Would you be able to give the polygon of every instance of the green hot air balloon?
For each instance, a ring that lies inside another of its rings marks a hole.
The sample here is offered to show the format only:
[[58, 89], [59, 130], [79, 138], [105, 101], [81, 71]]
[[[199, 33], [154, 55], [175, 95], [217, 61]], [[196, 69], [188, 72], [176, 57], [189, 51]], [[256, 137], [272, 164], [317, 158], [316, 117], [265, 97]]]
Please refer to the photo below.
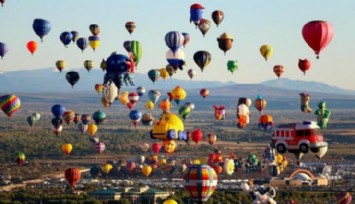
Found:
[[179, 107], [178, 111], [181, 117], [185, 120], [190, 114], [191, 110], [189, 106], [183, 105]]
[[106, 114], [104, 112], [97, 110], [99, 111], [97, 111], [93, 114], [93, 118], [96, 124], [97, 125], [101, 125], [106, 118]]
[[159, 79], [160, 75], [160, 70], [153, 69], [148, 72], [148, 76], [153, 83]]
[[238, 64], [237, 60], [233, 61], [235, 60], [229, 60], [227, 64], [228, 71], [230, 71], [233, 75], [234, 71], [236, 71], [238, 68]]
[[137, 65], [138, 65], [140, 60], [142, 56], [142, 47], [140, 42], [138, 41], [133, 40], [131, 43], [131, 51], [133, 55], [133, 59], [136, 64]]

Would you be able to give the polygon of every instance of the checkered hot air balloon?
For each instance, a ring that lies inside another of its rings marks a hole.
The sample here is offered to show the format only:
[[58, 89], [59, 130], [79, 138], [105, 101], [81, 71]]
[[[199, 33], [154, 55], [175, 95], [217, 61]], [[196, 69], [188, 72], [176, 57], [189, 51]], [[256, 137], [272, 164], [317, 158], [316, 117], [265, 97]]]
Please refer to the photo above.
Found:
[[186, 191], [190, 193], [191, 197], [198, 203], [202, 203], [203, 201], [207, 201], [209, 198], [213, 193], [216, 188], [217, 184], [217, 175], [214, 169], [207, 165], [191, 165], [186, 171], [183, 177], [184, 181], [184, 187]]

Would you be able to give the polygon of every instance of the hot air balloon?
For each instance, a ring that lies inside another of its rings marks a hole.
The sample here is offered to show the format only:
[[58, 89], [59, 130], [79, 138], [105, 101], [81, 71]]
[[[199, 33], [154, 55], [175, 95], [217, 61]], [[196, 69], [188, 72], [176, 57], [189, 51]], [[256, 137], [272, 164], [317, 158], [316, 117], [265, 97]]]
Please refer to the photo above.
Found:
[[33, 125], [35, 121], [34, 117], [31, 115], [32, 116], [28, 116], [26, 120], [27, 122], [30, 126], [31, 127], [33, 127]]
[[153, 69], [148, 72], [148, 76], [153, 83], [159, 79], [160, 75], [160, 71], [155, 69]]
[[262, 113], [262, 112], [265, 108], [267, 104], [267, 101], [264, 99], [263, 98], [261, 95], [258, 95], [256, 99], [254, 101], [254, 107]]
[[189, 117], [189, 116], [191, 112], [191, 110], [189, 106], [183, 105], [181, 106], [180, 106], [178, 110], [179, 114], [184, 120]]
[[200, 90], [200, 95], [204, 98], [208, 96], [209, 94], [209, 90], [205, 88], [204, 88]]
[[200, 68], [202, 72], [203, 72], [206, 66], [210, 63], [211, 59], [211, 54], [207, 51], [198, 51], [194, 54], [193, 58], [195, 62]]
[[138, 41], [134, 40], [132, 41], [131, 42], [131, 51], [133, 59], [134, 62], [136, 66], [138, 65], [142, 56], [142, 47], [140, 42]]
[[73, 36], [71, 32], [65, 31], [66, 32], [62, 32], [60, 36], [60, 39], [62, 43], [63, 43], [66, 48], [68, 44], [69, 45], [73, 38]]
[[153, 152], [156, 154], [159, 153], [160, 150], [162, 146], [158, 143], [153, 143], [151, 147]]
[[19, 166], [22, 165], [25, 160], [26, 156], [25, 155], [23, 152], [17, 152], [15, 155], [15, 160]]
[[81, 115], [77, 113], [75, 113], [74, 120], [75, 125], [76, 124], [80, 121], [81, 121]]
[[64, 60], [59, 60], [56, 62], [56, 66], [59, 71], [62, 72], [62, 71], [66, 66], [66, 64]]
[[4, 56], [5, 56], [8, 51], [8, 46], [4, 43], [0, 42], [0, 56], [2, 60]]
[[260, 48], [260, 52], [263, 57], [264, 57], [265, 61], [267, 61], [273, 53], [273, 47], [267, 44], [263, 45]]
[[89, 41], [89, 45], [94, 51], [100, 46], [101, 42], [99, 37], [97, 36], [89, 36], [88, 41]]
[[84, 62], [84, 66], [89, 73], [90, 71], [93, 67], [94, 65], [92, 60], [85, 60]]
[[219, 121], [220, 120], [225, 120], [225, 115], [226, 115], [224, 106], [213, 106], [214, 110], [214, 113], [215, 119]]
[[214, 170], [210, 166], [206, 165], [198, 165], [194, 164], [196, 165], [191, 165], [186, 171], [183, 177], [184, 181], [184, 187], [186, 191], [190, 193], [190, 196], [198, 203], [206, 202], [213, 193], [216, 188], [217, 184], [217, 176]]
[[76, 41], [79, 37], [79, 33], [76, 31], [71, 31], [72, 37], [72, 41], [73, 43], [76, 42]]
[[136, 91], [140, 97], [143, 96], [146, 91], [146, 89], [144, 87], [140, 86], [136, 88]]
[[40, 113], [36, 112], [37, 113], [33, 113], [31, 116], [35, 119], [33, 120], [37, 120], [36, 121], [40, 120], [41, 116]]
[[236, 60], [229, 60], [227, 63], [227, 67], [228, 71], [230, 71], [233, 75], [234, 71], [236, 71], [238, 68], [238, 61]]
[[103, 95], [106, 100], [109, 104], [112, 104], [113, 102], [117, 97], [119, 91], [117, 87], [114, 83], [110, 83], [110, 84], [105, 86], [103, 93]]
[[135, 127], [136, 127], [138, 123], [142, 118], [142, 113], [140, 111], [136, 110], [131, 110], [129, 114], [129, 116], [131, 120]]
[[62, 116], [64, 121], [69, 125], [70, 123], [74, 121], [75, 117], [75, 115], [74, 111], [70, 110], [66, 110], [63, 114]]
[[176, 86], [172, 91], [168, 93], [169, 99], [170, 101], [173, 100], [177, 103], [175, 104], [179, 104], [182, 99], [183, 101], [186, 97], [186, 91], [180, 86]]
[[90, 175], [94, 178], [96, 178], [99, 174], [101, 169], [97, 166], [94, 166], [90, 168]]
[[165, 36], [165, 40], [166, 44], [170, 49], [174, 55], [181, 46], [183, 46], [184, 42], [184, 35], [182, 33], [175, 31], [169, 31]]
[[154, 124], [153, 128], [150, 132], [150, 137], [153, 139], [168, 140], [173, 139], [177, 140], [182, 140], [186, 142], [189, 140], [187, 133], [184, 129], [184, 125], [180, 118], [176, 115], [172, 113], [167, 112], [162, 114], [158, 121]]
[[51, 128], [53, 132], [55, 135], [59, 135], [62, 131], [62, 125], [60, 125], [57, 127], [56, 127], [52, 125]]
[[166, 68], [165, 68], [170, 77], [172, 77], [173, 74], [177, 72], [176, 71], [174, 67], [171, 65], [170, 64], [166, 65]]
[[196, 73], [193, 69], [189, 69], [187, 73], [188, 73], [188, 75], [190, 78], [191, 80], [196, 74]]
[[77, 39], [76, 42], [77, 46], [82, 50], [82, 52], [88, 47], [89, 43], [87, 39], [82, 37], [82, 38]]
[[125, 25], [125, 27], [130, 34], [132, 34], [136, 28], [136, 26], [135, 22], [130, 21], [131, 22], [127, 22]]
[[169, 112], [172, 107], [172, 105], [169, 99], [165, 99], [161, 101], [159, 105], [159, 108], [162, 109], [163, 113], [168, 112]]
[[91, 120], [91, 116], [88, 114], [84, 114], [80, 116], [82, 117], [80, 119], [83, 124], [88, 125]]
[[312, 112], [312, 110], [309, 105], [311, 95], [307, 93], [300, 93], [300, 108], [302, 112], [308, 113]]
[[34, 41], [29, 41], [26, 46], [27, 46], [27, 48], [32, 55], [34, 54], [35, 51], [36, 53], [37, 47], [37, 43]]
[[101, 93], [103, 90], [103, 85], [101, 84], [95, 84], [95, 89], [97, 93]]
[[165, 152], [169, 153], [173, 153], [175, 150], [177, 146], [175, 140], [163, 140], [163, 145]]
[[5, 1], [5, 0], [0, 0], [1, 5], [3, 8]]
[[167, 70], [165, 69], [167, 68], [161, 68], [160, 70], [159, 68], [160, 76], [161, 78], [165, 80], [166, 79], [170, 76]]
[[9, 117], [7, 118], [11, 118], [14, 113], [21, 107], [21, 102], [19, 98], [15, 95], [2, 95], [4, 96], [0, 96], [0, 107], [4, 113]]
[[197, 26], [202, 18], [203, 11], [204, 7], [200, 4], [197, 3], [190, 6], [190, 23], [193, 22]]
[[271, 115], [263, 114], [265, 115], [261, 115], [259, 119], [258, 127], [261, 129], [265, 131], [271, 129], [273, 126], [273, 119]]
[[182, 32], [184, 33], [180, 33], [184, 36], [184, 40], [183, 44], [184, 48], [188, 43], [189, 42], [191, 37], [190, 36], [188, 33]]
[[80, 77], [78, 72], [74, 71], [69, 71], [71, 72], [67, 72], [66, 75], [66, 79], [70, 84], [72, 87], [73, 88], [75, 84], [79, 81]]
[[304, 73], [305, 76], [306, 72], [307, 71], [310, 69], [311, 64], [309, 60], [307, 59], [301, 60], [303, 59], [299, 59], [298, 66], [300, 70]]
[[212, 19], [217, 26], [218, 27], [221, 22], [222, 22], [224, 18], [224, 14], [223, 12], [219, 10], [214, 10], [216, 11], [213, 11], [211, 15]]
[[151, 174], [152, 170], [152, 167], [148, 165], [144, 165], [146, 166], [143, 166], [142, 171], [143, 175], [147, 177]]
[[128, 91], [122, 91], [124, 92], [120, 92], [118, 95], [118, 98], [121, 103], [121, 104], [126, 105], [129, 101], [128, 97], [129, 93]]
[[204, 38], [206, 33], [207, 33], [211, 26], [211, 22], [209, 20], [202, 18], [199, 23], [198, 26], [199, 29], [203, 35]]
[[94, 36], [97, 36], [100, 32], [100, 27], [96, 24], [91, 24], [89, 27], [89, 29]]
[[106, 114], [104, 112], [97, 110], [99, 111], [94, 112], [93, 117], [92, 117], [96, 124], [97, 125], [101, 125], [106, 118]]
[[96, 133], [98, 128], [96, 124], [92, 123], [93, 124], [89, 124], [88, 127], [87, 132], [88, 132], [90, 136], [94, 136]]
[[219, 48], [224, 51], [225, 54], [226, 52], [227, 51], [232, 48], [233, 39], [228, 33], [224, 33], [218, 38], [217, 39]]
[[[166, 55], [166, 59], [171, 67], [174, 69], [174, 73], [175, 73], [177, 69], [183, 70], [183, 66], [185, 65], [185, 53], [180, 49], [179, 49], [174, 53], [170, 50], [167, 51]], [[169, 71], [168, 68], [167, 71]]]
[[49, 33], [51, 29], [51, 24], [48, 20], [42, 19], [35, 19], [33, 23], [33, 26], [32, 26], [35, 32], [40, 38], [43, 43], [43, 37]]
[[131, 48], [131, 42], [133, 41], [128, 40], [126, 41], [124, 41], [123, 46], [128, 53], [130, 53], [132, 51]]
[[148, 151], [149, 147], [149, 144], [147, 143], [142, 143], [140, 146], [141, 150], [144, 152]]
[[348, 192], [341, 192], [336, 195], [337, 204], [351, 204], [352, 202], [352, 194]]
[[58, 128], [61, 126], [62, 126], [63, 120], [60, 118], [52, 118], [51, 123], [53, 127]]
[[154, 103], [151, 101], [149, 100], [145, 103], [145, 107], [149, 110], [153, 110], [154, 108]]
[[275, 73], [278, 78], [278, 80], [284, 71], [284, 66], [280, 65], [275, 65], [273, 68], [274, 73]]
[[331, 41], [333, 37], [334, 33], [333, 26], [329, 23], [325, 21], [321, 21], [319, 20], [317, 21], [311, 21], [304, 25], [302, 29], [302, 35], [304, 39], [310, 48], [312, 48], [316, 55], [318, 60], [319, 56], [319, 55], [322, 50], [327, 47], [327, 46]]
[[73, 148], [72, 144], [66, 143], [68, 144], [63, 144], [61, 147], [62, 151], [67, 155], [69, 155], [71, 152]]
[[194, 103], [190, 102], [186, 102], [185, 105], [186, 106], [190, 107], [190, 108], [192, 112], [195, 108], [195, 107]]
[[100, 64], [100, 68], [104, 71], [106, 71], [107, 65], [106, 61], [104, 60], [106, 59], [102, 59], [101, 63]]
[[331, 114], [331, 113], [326, 107], [326, 102], [324, 101], [322, 101], [318, 103], [318, 108], [315, 112], [314, 114], [317, 116], [317, 125], [321, 128], [326, 128], [327, 126], [328, 121]]
[[161, 94], [159, 90], [150, 90], [148, 93], [148, 98], [155, 104], [158, 100]]
[[99, 142], [95, 144], [94, 147], [95, 151], [100, 154], [104, 152], [103, 151], [105, 150], [105, 144], [101, 142]]
[[229, 176], [233, 174], [235, 169], [235, 164], [233, 159], [230, 159], [226, 158], [224, 162], [224, 168], [226, 175], [230, 175]]
[[216, 142], [217, 138], [216, 134], [214, 133], [208, 133], [207, 136], [207, 142], [211, 145], [212, 145]]
[[105, 174], [107, 174], [112, 170], [113, 166], [111, 164], [107, 163], [101, 166], [101, 171]]
[[85, 124], [81, 122], [78, 124], [78, 130], [83, 134], [87, 132], [88, 128], [88, 124]]
[[201, 141], [202, 141], [203, 137], [203, 135], [202, 131], [198, 128], [198, 129], [192, 131], [191, 134], [191, 138], [196, 144]]
[[132, 106], [130, 107], [133, 108], [135, 106], [138, 101], [140, 97], [139, 96], [136, 92], [132, 92], [128, 94], [128, 98], [129, 102]]
[[81, 177], [81, 173], [80, 169], [76, 168], [69, 168], [67, 169], [66, 169], [64, 173], [65, 177], [65, 178], [72, 187], [75, 187], [77, 183], [80, 179]]

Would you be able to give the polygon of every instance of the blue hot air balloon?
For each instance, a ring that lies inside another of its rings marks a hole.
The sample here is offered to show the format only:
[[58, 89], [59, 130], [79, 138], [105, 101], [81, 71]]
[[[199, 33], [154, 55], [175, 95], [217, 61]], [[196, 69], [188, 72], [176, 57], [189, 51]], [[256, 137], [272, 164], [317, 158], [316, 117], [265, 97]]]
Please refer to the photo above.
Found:
[[33, 23], [33, 28], [36, 34], [40, 37], [41, 41], [42, 43], [43, 41], [43, 37], [49, 33], [51, 29], [51, 24], [48, 20], [42, 19], [35, 19]]
[[87, 39], [82, 37], [82, 38], [77, 39], [76, 42], [77, 46], [82, 50], [82, 52], [87, 48], [89, 44]]
[[174, 54], [182, 45], [183, 47], [184, 40], [184, 36], [183, 34], [176, 31], [171, 31], [166, 34], [165, 39], [166, 44], [171, 50]]
[[73, 38], [73, 34], [71, 32], [65, 31], [67, 32], [62, 32], [60, 36], [61, 43], [62, 42], [65, 46], [66, 48], [68, 44], [69, 45]]
[[131, 48], [131, 42], [133, 41], [125, 41], [123, 44], [123, 46], [128, 53], [130, 53], [132, 51]]
[[2, 59], [8, 51], [8, 46], [4, 43], [0, 42], [0, 55]]
[[57, 118], [61, 118], [66, 110], [65, 107], [61, 106], [63, 105], [57, 104], [55, 105], [53, 105], [51, 109], [53, 115]]
[[200, 4], [193, 4], [192, 6], [191, 4], [190, 11], [190, 23], [193, 22], [196, 26], [200, 23], [199, 22], [202, 18], [203, 11], [204, 7]]
[[129, 116], [131, 120], [134, 125], [135, 127], [141, 119], [142, 117], [142, 113], [140, 111], [136, 110], [132, 110], [131, 112], [130, 110]]

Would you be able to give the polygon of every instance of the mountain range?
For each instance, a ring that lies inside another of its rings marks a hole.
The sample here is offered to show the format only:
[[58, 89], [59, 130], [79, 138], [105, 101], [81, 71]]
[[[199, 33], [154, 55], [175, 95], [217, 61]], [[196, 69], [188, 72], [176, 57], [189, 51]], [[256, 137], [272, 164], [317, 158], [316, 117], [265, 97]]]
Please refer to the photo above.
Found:
[[[164, 80], [160, 79], [153, 84], [149, 79], [147, 74], [135, 73], [134, 75], [135, 87], [140, 86], [146, 87], [148, 89], [170, 90], [177, 85], [181, 85], [186, 89], [195, 89], [208, 88], [216, 94], [229, 93], [232, 91], [241, 94], [247, 94], [255, 97], [258, 94], [267, 92], [269, 94], [267, 95], [278, 96], [289, 94], [291, 89], [296, 93], [304, 92], [313, 93], [320, 93], [355, 96], [355, 90], [348, 90], [329, 85], [319, 82], [312, 82], [297, 80], [293, 80], [282, 78], [278, 80], [271, 80], [256, 84], [239, 84], [232, 82], [222, 83], [224, 82], [212, 81], [183, 80], [171, 78]], [[93, 69], [89, 72], [83, 68], [74, 69], [80, 73], [80, 81], [72, 88], [65, 78], [65, 70], [61, 73], [51, 68], [46, 68], [44, 69], [38, 69], [23, 71], [17, 71], [5, 72], [0, 74], [0, 93], [69, 93], [73, 92], [77, 93], [82, 92], [93, 92], [95, 84], [103, 82], [103, 78], [105, 73], [98, 69]], [[134, 87], [124, 87], [128, 90], [134, 88]]]

